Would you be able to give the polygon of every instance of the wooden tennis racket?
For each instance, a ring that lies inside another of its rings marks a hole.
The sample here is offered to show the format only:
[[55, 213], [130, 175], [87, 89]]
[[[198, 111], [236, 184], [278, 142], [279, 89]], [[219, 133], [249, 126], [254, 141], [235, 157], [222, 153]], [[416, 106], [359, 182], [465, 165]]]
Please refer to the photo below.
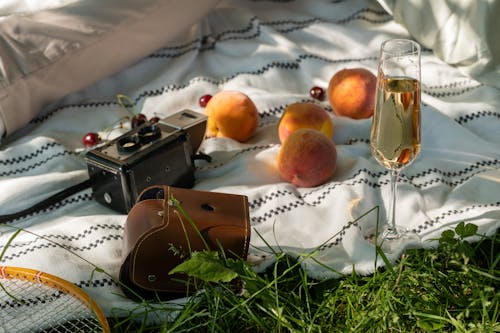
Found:
[[0, 332], [69, 332], [73, 333], [80, 332], [110, 332], [109, 324], [100, 307], [83, 290], [72, 283], [56, 276], [31, 269], [6, 266], [0, 266]]

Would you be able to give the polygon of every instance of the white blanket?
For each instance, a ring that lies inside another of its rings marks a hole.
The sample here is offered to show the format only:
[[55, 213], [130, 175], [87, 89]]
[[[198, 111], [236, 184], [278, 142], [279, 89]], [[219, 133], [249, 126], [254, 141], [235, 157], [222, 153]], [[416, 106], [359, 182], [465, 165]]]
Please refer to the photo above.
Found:
[[[248, 195], [252, 230], [249, 259], [257, 263], [256, 269], [262, 269], [274, 261], [266, 244], [295, 256], [318, 252], [302, 263], [312, 278], [333, 278], [354, 269], [360, 274], [370, 274], [376, 267], [374, 245], [366, 239], [378, 222], [383, 224], [389, 199], [389, 174], [370, 156], [369, 139], [370, 120], [355, 120], [331, 115], [335, 125], [334, 139], [338, 152], [338, 166], [335, 176], [325, 184], [314, 188], [297, 188], [280, 179], [275, 162], [280, 147], [276, 129], [278, 120], [287, 104], [298, 101], [312, 101], [308, 90], [315, 85], [326, 87], [333, 74], [346, 67], [364, 67], [375, 73], [379, 45], [388, 38], [411, 38], [407, 31], [374, 1], [231, 1], [223, 2], [202, 21], [176, 42], [146, 57], [135, 65], [84, 90], [66, 97], [46, 109], [44, 114], [35, 119], [24, 135], [3, 145], [0, 151], [0, 215], [20, 210], [88, 177], [86, 166], [81, 154], [83, 135], [90, 130], [102, 132], [126, 113], [115, 101], [118, 93], [129, 95], [146, 116], [165, 116], [186, 108], [203, 113], [197, 98], [229, 88], [246, 93], [259, 108], [260, 122], [256, 135], [245, 144], [222, 138], [204, 140], [201, 150], [213, 156], [212, 163], [198, 162], [195, 189]], [[478, 225], [480, 234], [493, 234], [500, 225], [500, 93], [498, 89], [481, 84], [440, 60], [426, 48], [422, 57], [422, 152], [416, 161], [404, 171], [398, 185], [397, 222], [422, 236], [421, 248], [434, 246], [442, 231], [452, 228], [462, 221]], [[60, 276], [84, 288], [109, 313], [115, 310], [136, 308], [137, 304], [123, 297], [116, 283], [107, 275], [93, 272], [95, 265], [117, 278], [120, 263], [123, 227], [126, 217], [94, 202], [89, 189], [65, 199], [51, 208], [1, 227], [0, 252], [16, 227], [26, 228], [29, 232], [21, 232], [5, 252], [0, 264], [34, 268]], [[328, 101], [320, 104], [331, 111]], [[119, 129], [109, 135], [119, 135]]]

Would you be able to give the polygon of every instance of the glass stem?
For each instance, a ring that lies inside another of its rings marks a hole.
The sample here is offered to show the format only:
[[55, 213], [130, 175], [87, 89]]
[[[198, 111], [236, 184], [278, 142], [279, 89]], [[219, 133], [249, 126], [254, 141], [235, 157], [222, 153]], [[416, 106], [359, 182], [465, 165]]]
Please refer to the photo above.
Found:
[[390, 233], [397, 234], [396, 221], [395, 215], [396, 211], [397, 187], [397, 183], [399, 175], [399, 171], [397, 170], [391, 170], [390, 175], [391, 176], [390, 180], [391, 190], [389, 210], [388, 212], [389, 214], [388, 219]]

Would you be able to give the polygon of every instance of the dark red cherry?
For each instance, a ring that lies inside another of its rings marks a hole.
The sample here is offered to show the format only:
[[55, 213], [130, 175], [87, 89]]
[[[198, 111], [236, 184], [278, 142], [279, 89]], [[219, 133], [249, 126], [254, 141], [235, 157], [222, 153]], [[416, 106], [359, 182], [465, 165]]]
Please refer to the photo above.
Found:
[[150, 120], [151, 123], [156, 123], [160, 121], [160, 117], [154, 116], [156, 117], [152, 117]]
[[100, 138], [98, 134], [94, 132], [90, 132], [85, 134], [82, 140], [83, 144], [87, 147], [92, 147], [98, 144], [100, 140]]
[[310, 96], [315, 99], [322, 101], [323, 101], [325, 97], [325, 93], [324, 89], [318, 86], [315, 86], [310, 89]]
[[133, 129], [139, 126], [147, 121], [147, 117], [143, 114], [140, 113], [135, 115], [131, 118], [131, 128]]
[[208, 94], [204, 95], [199, 98], [199, 105], [202, 107], [206, 107], [207, 104], [212, 97], [212, 95]]

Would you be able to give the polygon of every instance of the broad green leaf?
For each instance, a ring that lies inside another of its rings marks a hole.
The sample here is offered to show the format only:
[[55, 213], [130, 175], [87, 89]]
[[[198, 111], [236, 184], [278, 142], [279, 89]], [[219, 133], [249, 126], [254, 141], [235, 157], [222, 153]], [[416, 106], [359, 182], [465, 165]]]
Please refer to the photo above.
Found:
[[463, 223], [465, 222], [461, 222], [456, 226], [455, 230], [457, 234], [458, 235], [462, 238], [464, 238], [475, 235], [478, 229], [477, 225], [469, 223], [467, 224]]
[[168, 274], [180, 273], [184, 273], [188, 275], [202, 280], [208, 282], [228, 282], [239, 276], [236, 272], [225, 266], [223, 262], [219, 257], [217, 252], [213, 251], [196, 251], [191, 253], [191, 257], [171, 270]]
[[455, 239], [455, 232], [452, 230], [446, 230], [441, 233], [441, 237], [439, 239], [439, 244], [442, 246], [453, 245], [457, 243], [457, 239]]
[[455, 235], [455, 232], [452, 230], [446, 230], [441, 233], [441, 238], [444, 239], [453, 239]]

